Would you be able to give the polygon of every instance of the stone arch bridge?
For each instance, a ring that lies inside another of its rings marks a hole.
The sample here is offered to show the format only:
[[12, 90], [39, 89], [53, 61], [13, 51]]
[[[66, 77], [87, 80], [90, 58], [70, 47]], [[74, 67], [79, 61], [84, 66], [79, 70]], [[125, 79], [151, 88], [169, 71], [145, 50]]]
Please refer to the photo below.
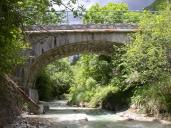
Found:
[[115, 45], [119, 45], [130, 42], [129, 34], [137, 31], [137, 25], [133, 24], [118, 24], [104, 25], [100, 24], [92, 25], [80, 25], [61, 25], [57, 26], [53, 25], [39, 26], [30, 26], [25, 29], [25, 35], [28, 42], [29, 42], [30, 48], [25, 50], [23, 53], [28, 59], [24, 66], [20, 66], [17, 70], [15, 79], [18, 81], [20, 85], [24, 85], [26, 87], [34, 87], [36, 75], [38, 74], [42, 67], [43, 67], [55, 60], [58, 59], [76, 54], [81, 53], [88, 53], [93, 52], [91, 53], [110, 54], [112, 51], [112, 47], [115, 43]]

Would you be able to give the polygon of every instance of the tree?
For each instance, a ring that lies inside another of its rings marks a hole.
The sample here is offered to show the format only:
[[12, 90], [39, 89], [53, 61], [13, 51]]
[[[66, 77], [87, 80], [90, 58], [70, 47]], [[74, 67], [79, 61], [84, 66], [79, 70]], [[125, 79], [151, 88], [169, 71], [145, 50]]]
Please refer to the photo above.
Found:
[[125, 88], [135, 87], [134, 92], [132, 99], [132, 103], [142, 110], [146, 113], [151, 113], [157, 116], [162, 114], [162, 115], [166, 116], [170, 115], [171, 109], [171, 102], [170, 89], [171, 91], [170, 80], [171, 76], [170, 69], [170, 65], [171, 31], [170, 16], [169, 12], [160, 12], [157, 16], [150, 13], [146, 12], [143, 16], [144, 18], [140, 21], [139, 26], [140, 31], [135, 34], [132, 39], [131, 43], [125, 46], [125, 53], [121, 56], [122, 62], [118, 65], [122, 67], [121, 73], [125, 75], [122, 76], [125, 84]]
[[24, 46], [24, 40], [22, 35], [22, 31], [20, 28], [22, 24], [22, 17], [18, 9], [19, 9], [19, 7], [18, 0], [1, 0], [0, 3], [0, 74], [6, 73], [10, 71], [16, 65], [20, 63], [21, 63], [21, 57], [20, 53], [22, 49]]
[[[83, 8], [83, 6], [82, 5], [75, 7], [74, 6], [77, 2], [77, 0], [68, 0], [70, 1], [63, 0], [65, 1], [59, 0], [39, 0], [25, 0], [27, 1], [20, 2], [21, 10], [23, 12], [24, 16], [24, 24], [29, 25], [33, 25], [52, 24], [56, 24], [66, 22], [66, 15], [65, 10], [70, 11], [72, 11], [75, 15], [78, 10], [82, 10]], [[63, 6], [64, 8], [64, 9], [60, 11], [56, 11], [55, 5], [60, 6], [58, 7]]]
[[90, 8], [86, 13], [84, 17], [84, 22], [87, 23], [101, 23], [105, 24], [116, 23], [133, 23], [138, 22], [141, 18], [141, 12], [128, 11], [128, 5], [123, 3], [118, 4], [112, 3], [108, 3], [108, 4], [104, 6], [100, 6], [98, 3], [94, 5], [90, 7]]
[[112, 71], [111, 69], [112, 65], [111, 58], [109, 56], [101, 55], [82, 55], [76, 66], [77, 66], [78, 69], [79, 67], [80, 72], [79, 77], [84, 79], [88, 79], [90, 77], [96, 81], [97, 81], [98, 84], [103, 85], [108, 84], [110, 80]]
[[170, 30], [171, 26], [169, 22], [170, 18], [170, 14], [166, 14], [154, 15], [150, 13], [145, 13], [142, 20], [140, 21], [139, 26], [140, 31], [134, 35], [132, 42], [132, 43], [127, 45], [126, 48], [126, 53], [124, 54], [122, 59], [124, 60], [122, 66], [123, 64], [126, 68], [127, 76], [127, 83], [131, 82], [132, 83], [137, 82], [140, 84], [144, 84], [149, 82], [153, 82], [159, 79], [165, 72], [169, 72], [169, 69], [168, 56], [166, 51], [170, 46], [171, 39], [170, 35], [171, 31]]
[[104, 6], [100, 6], [97, 2], [95, 5], [91, 6], [91, 8], [87, 11], [85, 16], [84, 18], [84, 22], [87, 23], [122, 23], [123, 21], [123, 15], [124, 11], [127, 11], [128, 9], [128, 8], [127, 4], [120, 3], [122, 4], [108, 3], [108, 4]]
[[73, 82], [73, 73], [71, 69], [71, 67], [67, 59], [68, 58], [63, 58], [65, 59], [58, 60], [48, 65], [45, 70], [48, 75], [49, 75], [52, 82], [53, 90], [53, 96], [58, 96], [58, 97], [69, 92], [69, 89]]
[[[97, 95], [102, 97], [100, 101], [98, 100], [97, 99], [97, 103], [95, 99], [98, 97], [96, 97], [94, 98], [92, 104], [96, 106], [96, 103], [99, 104], [99, 102], [102, 102], [102, 99], [108, 94], [106, 93], [110, 91], [109, 88], [111, 87], [107, 87], [110, 82], [110, 81], [112, 74], [112, 62], [110, 57], [105, 55], [97, 55], [87, 54], [85, 55], [81, 55], [81, 57], [73, 67], [73, 71], [74, 77], [73, 83], [70, 89], [69, 97], [69, 101], [72, 103], [78, 104], [80, 102], [90, 102], [92, 98], [93, 97], [94, 97], [96, 93], [100, 93]], [[105, 95], [103, 95], [103, 92], [101, 88], [107, 89]], [[113, 89], [112, 86], [111, 89]], [[96, 90], [98, 89], [99, 91]]]

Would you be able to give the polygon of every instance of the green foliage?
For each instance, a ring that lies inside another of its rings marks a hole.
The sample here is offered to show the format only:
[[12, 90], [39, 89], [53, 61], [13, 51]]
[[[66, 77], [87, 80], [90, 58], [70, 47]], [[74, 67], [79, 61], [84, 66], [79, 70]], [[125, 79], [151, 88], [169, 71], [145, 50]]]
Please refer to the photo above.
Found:
[[119, 62], [118, 69], [123, 69], [120, 70], [122, 79], [125, 84], [121, 84], [126, 88], [135, 87], [135, 92], [132, 98], [132, 104], [136, 105], [139, 108], [144, 110], [144, 112], [150, 113], [156, 115], [170, 113], [170, 101], [171, 97], [169, 96], [170, 84], [170, 65], [169, 61], [170, 57], [170, 52], [167, 51], [170, 50], [170, 41], [171, 43], [170, 30], [171, 25], [170, 22], [170, 15], [166, 12], [156, 15], [151, 14], [146, 12], [143, 17], [145, 17], [139, 22], [139, 27], [140, 31], [133, 35], [132, 41], [130, 44], [126, 45], [122, 53], [121, 57], [121, 61]]
[[73, 66], [74, 82], [70, 89], [69, 98], [70, 103], [77, 104], [79, 104], [79, 102], [90, 102], [92, 97], [96, 94], [97, 88], [102, 87], [106, 87], [110, 81], [112, 73], [111, 66], [112, 68], [112, 65], [111, 58], [107, 56], [103, 55], [82, 55], [79, 61]]
[[[70, 10], [74, 13], [72, 14], [78, 13], [76, 12], [84, 9], [82, 5], [76, 6], [73, 5], [77, 4], [77, 0], [64, 0], [66, 1], [58, 0], [26, 0], [24, 1], [19, 2], [20, 7], [22, 12], [23, 12], [23, 24], [26, 25], [41, 25], [56, 24], [66, 22], [66, 19], [65, 10]], [[62, 12], [56, 11], [56, 7], [61, 7], [66, 8], [61, 11]]]
[[101, 87], [97, 87], [95, 92], [94, 93], [94, 94], [91, 99], [89, 104], [90, 104], [91, 107], [94, 107], [101, 106], [102, 103], [107, 96], [112, 93], [116, 93], [118, 90], [119, 89], [115, 86], [107, 85], [109, 86]]
[[24, 12], [23, 15], [24, 20], [23, 18], [24, 25], [32, 25], [39, 24], [37, 25], [48, 24], [56, 24], [60, 22], [61, 20], [62, 12], [61, 14], [57, 14], [53, 8], [52, 1], [46, 0], [25, 0], [27, 1], [20, 2], [21, 11]]
[[114, 44], [113, 48], [112, 61], [113, 66], [112, 67], [112, 75], [111, 84], [120, 88], [120, 90], [124, 89], [125, 81], [124, 83], [125, 78], [125, 76], [124, 78], [126, 72], [125, 71], [126, 68], [125, 67], [123, 64], [124, 63], [122, 58], [125, 53], [126, 53], [125, 46], [115, 46]]
[[130, 11], [126, 12], [123, 14], [123, 22], [126, 23], [138, 23], [143, 17], [143, 12], [140, 12], [136, 11], [138, 12], [134, 11], [130, 12], [132, 11], [128, 12]]
[[39, 100], [43, 100], [47, 101], [51, 99], [52, 99], [52, 90], [53, 92], [52, 81], [50, 79], [49, 75], [44, 71], [42, 71], [37, 78], [36, 81], [35, 86], [36, 84], [36, 89], [38, 90], [39, 98]]
[[111, 77], [112, 70], [111, 69], [112, 66], [111, 59], [110, 57], [102, 55], [98, 56], [99, 55], [83, 55], [78, 63], [79, 63], [80, 71], [82, 75], [82, 77], [87, 78], [91, 77], [95, 80], [102, 85], [104, 85], [109, 82], [109, 80]]
[[[121, 94], [121, 98], [127, 95], [127, 90], [135, 90], [132, 100], [132, 104], [136, 104], [139, 107], [143, 106], [146, 111], [154, 114], [158, 114], [162, 111], [166, 112], [170, 112], [170, 104], [169, 99], [170, 101], [169, 91], [165, 90], [170, 90], [170, 86], [169, 81], [170, 77], [170, 62], [169, 64], [170, 56], [170, 50], [171, 34], [170, 13], [166, 12], [159, 13], [155, 15], [151, 13], [145, 11], [141, 14], [143, 18], [139, 21], [138, 16], [139, 14], [135, 13], [136, 16], [131, 16], [132, 14], [125, 13], [125, 17], [127, 14], [127, 20], [131, 22], [135, 21], [139, 23], [139, 32], [132, 34], [132, 38], [130, 43], [122, 47], [118, 46], [114, 46], [113, 51], [112, 59], [112, 63], [109, 70], [112, 70], [109, 80], [105, 85], [113, 85], [110, 87], [116, 87], [120, 90], [120, 94], [115, 92], [114, 96], [110, 97], [116, 97]], [[95, 92], [93, 93], [96, 95], [92, 95], [93, 99], [89, 103], [95, 106], [103, 101], [107, 96], [99, 91], [99, 94]], [[86, 68], [88, 68], [88, 75], [93, 76], [92, 70], [87, 66], [91, 63], [85, 63], [87, 64]], [[88, 18], [93, 20], [97, 23], [105, 23], [105, 22], [97, 22], [95, 17], [92, 15]], [[105, 86], [100, 88], [104, 91], [108, 87], [101, 83], [98, 84]], [[95, 63], [95, 70], [101, 64]], [[92, 8], [96, 9], [100, 8], [98, 4]], [[98, 77], [101, 72], [95, 72]], [[131, 92], [127, 100], [130, 102], [129, 98], [132, 94]], [[110, 102], [115, 100], [108, 99]], [[92, 77], [97, 81], [96, 77]], [[105, 19], [101, 19], [102, 21], [106, 20]], [[93, 14], [95, 15], [95, 11]]]
[[22, 61], [20, 53], [22, 49], [24, 46], [22, 34], [22, 32], [20, 28], [22, 22], [21, 18], [21, 14], [18, 11], [18, 6], [19, 8], [18, 1], [19, 0], [1, 0], [0, 3], [0, 74], [7, 73], [18, 64], [20, 64]]
[[49, 75], [51, 80], [53, 83], [53, 96], [58, 96], [58, 97], [63, 94], [66, 93], [68, 93], [68, 91], [70, 87], [73, 82], [73, 73], [71, 69], [70, 65], [66, 59], [64, 59], [56, 61], [51, 64], [48, 65], [45, 70], [46, 70], [47, 74]]
[[[158, 80], [163, 72], [168, 72], [169, 70], [169, 66], [167, 58], [166, 50], [168, 46], [168, 42], [170, 42], [169, 34], [168, 28], [170, 28], [170, 25], [165, 15], [161, 15], [155, 16], [149, 13], [148, 13], [144, 15], [144, 19], [140, 22], [139, 27], [141, 31], [135, 34], [133, 38], [134, 38], [132, 43], [127, 45], [126, 48], [126, 52], [122, 57], [123, 61], [122, 64], [125, 68], [124, 72], [126, 73], [124, 77], [126, 77], [125, 82], [128, 84], [133, 84], [134, 86], [134, 83], [139, 84], [144, 84], [152, 82]], [[167, 31], [167, 33], [163, 32], [163, 30]], [[167, 23], [167, 28], [165, 28], [165, 27]]]
[[128, 11], [128, 5], [123, 3], [118, 4], [112, 3], [108, 3], [108, 4], [104, 6], [100, 6], [98, 3], [94, 5], [90, 7], [90, 8], [86, 13], [84, 17], [84, 23], [102, 23], [102, 24], [106, 23], [110, 24], [111, 23], [134, 23], [138, 22], [141, 18], [141, 13], [143, 12], [134, 12]]
[[121, 11], [125, 11], [128, 10], [128, 6], [127, 5], [122, 3], [120, 4], [109, 3], [105, 6], [101, 6], [97, 3], [98, 4], [93, 5], [86, 13], [84, 20], [85, 23], [119, 23], [123, 22], [123, 18], [122, 15], [123, 17], [123, 12]]
[[36, 81], [36, 87], [38, 90], [40, 96], [40, 100], [49, 100], [54, 98], [58, 98], [60, 99], [63, 94], [68, 93], [70, 86], [73, 82], [73, 76], [70, 65], [69, 64], [66, 59], [61, 59], [63, 60], [59, 60], [52, 63], [47, 66], [38, 77]]
[[88, 102], [92, 99], [91, 98], [94, 94], [97, 86], [97, 82], [92, 78], [89, 78], [85, 81], [85, 85], [79, 85], [79, 83], [73, 84], [70, 89], [70, 92], [68, 96], [69, 102], [72, 104], [77, 104], [77, 105], [81, 102]]
[[165, 74], [165, 75], [160, 81], [154, 82], [151, 84], [147, 85], [144, 87], [138, 87], [135, 92], [133, 97], [132, 98], [132, 103], [140, 108], [141, 108], [142, 111], [150, 114], [154, 114], [159, 116], [161, 114], [167, 114], [171, 112], [171, 96], [170, 92], [171, 88], [171, 79], [170, 74]]

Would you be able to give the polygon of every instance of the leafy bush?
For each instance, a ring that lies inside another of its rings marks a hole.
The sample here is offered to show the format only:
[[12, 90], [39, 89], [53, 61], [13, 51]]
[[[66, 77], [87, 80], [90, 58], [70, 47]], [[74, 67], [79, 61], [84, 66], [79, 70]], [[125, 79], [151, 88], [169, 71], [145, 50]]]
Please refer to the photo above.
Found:
[[91, 99], [89, 104], [90, 104], [91, 107], [94, 107], [101, 106], [101, 104], [103, 101], [108, 95], [108, 94], [117, 92], [118, 90], [118, 88], [113, 86], [108, 85], [110, 86], [101, 87], [97, 87], [95, 92], [94, 93], [94, 94]]
[[75, 84], [71, 86], [69, 96], [68, 94], [69, 100], [69, 102], [72, 104], [77, 104], [77, 105], [81, 102], [89, 102], [94, 94], [97, 86], [97, 82], [92, 78], [91, 77], [89, 78], [85, 81], [85, 85], [76, 84], [75, 82]]
[[111, 81], [114, 85], [117, 85], [125, 94], [124, 90], [134, 87], [135, 92], [132, 98], [132, 103], [140, 108], [146, 110], [143, 112], [151, 113], [155, 115], [162, 113], [166, 113], [166, 112], [170, 113], [170, 102], [171, 98], [169, 93], [171, 89], [170, 86], [170, 51], [169, 53], [171, 40], [170, 35], [171, 31], [170, 16], [171, 15], [166, 12], [156, 15], [146, 12], [144, 12], [143, 17], [139, 23], [139, 27], [140, 31], [132, 35], [132, 39], [130, 43], [125, 46], [121, 47], [114, 47], [114, 53], [112, 57], [112, 61], [115, 68], [113, 70], [113, 77]]
[[170, 35], [171, 31], [170, 30], [171, 25], [169, 21], [171, 16], [167, 12], [155, 16], [149, 13], [144, 13], [144, 19], [140, 21], [139, 27], [141, 31], [135, 34], [134, 37], [133, 42], [126, 47], [126, 53], [122, 56], [123, 58], [122, 64], [125, 70], [125, 82], [128, 86], [128, 87], [132, 86], [136, 86], [136, 90], [132, 99], [132, 103], [134, 104], [144, 111], [144, 112], [149, 113], [156, 115], [168, 113], [170, 113], [170, 107], [171, 109], [170, 103], [171, 97], [169, 96], [171, 88], [170, 87], [170, 64], [169, 62], [170, 58], [170, 54], [168, 51], [170, 48], [170, 44], [171, 40]]
[[171, 76], [167, 74], [166, 76], [159, 81], [153, 83], [144, 87], [138, 87], [134, 94], [134, 96], [132, 98], [132, 104], [133, 104], [142, 111], [146, 113], [153, 114], [158, 116], [162, 114], [167, 114], [171, 112], [171, 91], [170, 93], [171, 87]]
[[51, 81], [49, 76], [46, 72], [42, 71], [37, 78], [36, 83], [36, 88], [38, 91], [39, 96], [39, 100], [43, 100], [47, 101], [52, 99], [52, 93], [53, 89], [52, 85], [52, 81]]
[[170, 41], [170, 35], [167, 34], [171, 32], [167, 30], [167, 33], [163, 32], [164, 30], [164, 24], [168, 24], [167, 28], [165, 28], [165, 30], [171, 27], [165, 14], [161, 15], [154, 16], [153, 14], [149, 13], [144, 13], [144, 19], [140, 21], [139, 25], [140, 31], [133, 35], [131, 42], [124, 47], [120, 49], [117, 55], [119, 55], [119, 58], [115, 55], [113, 55], [114, 59], [117, 58], [115, 59], [120, 59], [120, 61], [116, 60], [117, 61], [113, 60], [113, 64], [116, 65], [119, 76], [119, 79], [123, 80], [122, 81], [122, 85], [127, 85], [127, 87], [131, 86], [144, 85], [148, 83], [154, 82], [160, 79], [161, 74], [169, 72], [169, 68], [170, 66], [168, 62], [168, 55], [166, 51], [167, 51], [168, 47], [170, 47], [168, 42]]
[[47, 74], [49, 75], [51, 80], [53, 84], [53, 91], [52, 93], [54, 97], [56, 97], [60, 98], [60, 96], [66, 93], [68, 93], [68, 92], [73, 80], [73, 75], [70, 64], [69, 63], [66, 59], [61, 59], [63, 60], [58, 60], [54, 62], [53, 63], [48, 65], [45, 70], [46, 70]]
[[73, 79], [72, 75], [73, 76], [70, 65], [69, 64], [66, 60], [67, 59], [63, 59], [61, 60], [56, 61], [51, 64], [50, 64], [44, 69], [43, 70], [39, 77], [37, 78], [36, 82], [36, 86], [38, 90], [40, 97], [41, 100], [49, 100], [54, 98], [58, 98], [60, 99], [63, 94], [68, 93], [70, 86], [72, 83]]
[[128, 12], [130, 11], [126, 12], [123, 14], [123, 22], [126, 23], [138, 23], [141, 19], [142, 17], [143, 19], [143, 14], [142, 16], [143, 12], [139, 12], [133, 11], [135, 12]]
[[80, 59], [73, 67], [74, 80], [74, 84], [71, 86], [69, 95], [68, 95], [70, 103], [75, 104], [79, 104], [79, 102], [90, 102], [91, 99], [94, 95], [97, 88], [101, 86], [107, 86], [110, 81], [112, 73], [112, 69], [111, 71], [112, 66], [112, 62], [110, 57], [102, 55], [82, 55]]

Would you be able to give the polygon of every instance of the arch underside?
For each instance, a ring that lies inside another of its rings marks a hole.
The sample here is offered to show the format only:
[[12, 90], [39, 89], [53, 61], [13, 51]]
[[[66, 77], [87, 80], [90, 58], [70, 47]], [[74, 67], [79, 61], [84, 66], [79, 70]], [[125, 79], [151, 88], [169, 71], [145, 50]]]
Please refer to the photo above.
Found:
[[34, 62], [30, 65], [29, 70], [26, 77], [25, 78], [26, 80], [24, 85], [29, 86], [34, 86], [34, 83], [38, 74], [41, 70], [44, 67], [50, 63], [58, 59], [59, 59], [70, 56], [77, 54], [84, 53], [89, 53], [104, 54], [111, 55], [113, 47], [113, 45], [120, 45], [119, 43], [111, 42], [105, 42], [98, 41], [94, 42], [84, 42], [71, 44], [65, 45], [55, 48], [49, 50], [45, 52], [41, 55], [39, 57], [35, 58]]

